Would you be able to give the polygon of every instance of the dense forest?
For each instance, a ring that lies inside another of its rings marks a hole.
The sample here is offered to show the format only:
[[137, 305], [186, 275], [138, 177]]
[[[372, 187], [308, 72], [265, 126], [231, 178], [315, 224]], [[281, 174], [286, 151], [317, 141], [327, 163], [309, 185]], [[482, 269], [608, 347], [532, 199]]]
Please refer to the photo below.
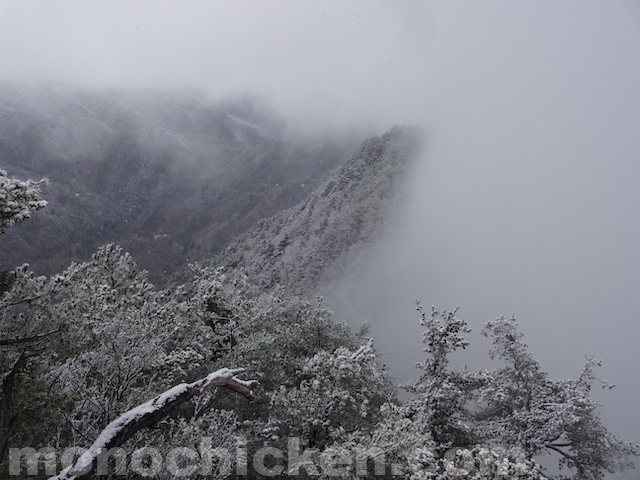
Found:
[[[31, 102], [41, 106], [45, 97], [64, 115], [45, 119], [40, 110], [27, 116], [18, 90], [4, 98], [0, 183], [0, 240], [5, 260], [24, 239], [23, 255], [33, 254], [46, 276], [27, 265], [6, 267], [0, 278], [0, 456], [3, 476], [14, 478], [207, 478], [288, 476], [358, 478], [393, 477], [412, 479], [572, 478], [594, 480], [632, 467], [640, 448], [613, 435], [601, 421], [591, 388], [612, 387], [595, 376], [599, 361], [590, 357], [575, 379], [551, 379], [528, 350], [514, 317], [488, 322], [481, 333], [492, 342], [489, 354], [500, 365], [493, 369], [453, 368], [451, 356], [469, 345], [469, 328], [456, 312], [417, 306], [416, 319], [424, 328], [424, 360], [417, 365], [416, 378], [402, 387], [410, 397], [401, 402], [365, 328], [356, 329], [333, 315], [316, 293], [376, 238], [400, 200], [403, 178], [422, 141], [419, 129], [399, 126], [354, 146], [352, 137], [323, 142], [278, 139], [278, 123], [251, 103], [203, 107], [192, 97], [169, 97], [176, 110], [158, 110], [158, 98], [136, 97], [136, 113], [121, 111], [124, 92], [78, 98], [78, 92], [61, 97], [59, 90]], [[200, 183], [180, 184], [191, 179], [171, 169], [180, 144], [192, 158], [192, 169], [206, 161], [230, 162]], [[160, 258], [146, 257], [160, 282], [154, 282], [126, 246], [133, 246]], [[84, 122], [82, 136], [66, 121], [91, 105], [94, 122]], [[545, 471], [535, 459], [552, 454], [558, 461], [558, 472]], [[77, 218], [56, 211], [58, 202], [82, 212]], [[170, 123], [177, 109], [185, 112], [179, 127]], [[185, 138], [192, 136], [203, 145], [197, 152]], [[95, 248], [91, 258], [81, 259], [88, 248]], [[200, 194], [197, 206], [187, 190]], [[48, 176], [48, 184], [28, 179]], [[150, 140], [144, 149], [138, 139], [146, 136]], [[305, 155], [307, 167], [293, 159]], [[77, 248], [68, 244], [76, 236]]]

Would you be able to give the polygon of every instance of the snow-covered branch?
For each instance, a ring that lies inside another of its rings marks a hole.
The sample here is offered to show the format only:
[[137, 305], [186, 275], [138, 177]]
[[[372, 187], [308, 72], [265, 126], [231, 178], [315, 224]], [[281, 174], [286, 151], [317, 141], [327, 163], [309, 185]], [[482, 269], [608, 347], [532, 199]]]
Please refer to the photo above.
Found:
[[224, 368], [211, 373], [206, 377], [192, 383], [183, 383], [168, 390], [149, 401], [134, 408], [123, 414], [108, 425], [84, 454], [79, 457], [76, 462], [48, 480], [78, 480], [89, 477], [96, 467], [96, 460], [103, 451], [120, 446], [139, 430], [153, 425], [169, 414], [172, 410], [198, 395], [212, 388], [223, 387], [235, 391], [250, 400], [253, 398], [253, 391], [258, 385], [257, 381], [247, 381], [239, 379], [235, 376], [245, 370]]
[[57, 328], [47, 332], [30, 336], [29, 337], [11, 338], [0, 339], [0, 346], [16, 345], [21, 344], [36, 342], [51, 335], [60, 331], [61, 329]]
[[35, 182], [31, 180], [23, 181], [8, 177], [6, 171], [0, 169], [0, 233], [2, 233], [9, 227], [30, 218], [32, 212], [43, 208], [47, 205], [46, 201], [41, 199], [39, 185], [48, 181], [46, 179], [39, 182]]

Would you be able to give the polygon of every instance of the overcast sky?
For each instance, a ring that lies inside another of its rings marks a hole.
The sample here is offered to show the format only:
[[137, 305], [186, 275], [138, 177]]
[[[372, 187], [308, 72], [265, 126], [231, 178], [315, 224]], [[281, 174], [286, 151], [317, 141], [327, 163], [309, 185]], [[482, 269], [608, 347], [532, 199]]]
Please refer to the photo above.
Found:
[[[499, 1], [254, 1], [62, 0], [30, 1], [0, 1], [0, 78], [54, 79], [95, 86], [147, 88], [198, 87], [214, 96], [250, 92], [265, 95], [292, 120], [312, 126], [345, 126], [365, 123], [382, 131], [395, 123], [420, 123], [426, 127], [428, 145], [409, 183], [410, 201], [396, 231], [364, 269], [368, 280], [354, 279], [349, 302], [358, 315], [369, 318], [396, 374], [405, 375], [401, 363], [420, 360], [419, 329], [412, 298], [447, 309], [461, 304], [460, 314], [477, 331], [485, 321], [515, 312], [535, 354], [556, 377], [577, 376], [587, 352], [605, 360], [602, 376], [619, 384], [604, 396], [604, 417], [621, 436], [640, 443], [640, 347], [640, 2], [575, 0]], [[640, 478], [636, 470], [625, 478]]]
[[214, 1], [109, 0], [88, 2], [83, 0], [11, 1], [0, 1], [0, 53], [3, 77], [30, 77], [63, 80], [101, 86], [119, 86], [148, 88], [199, 87], [214, 95], [249, 91], [267, 95], [283, 109], [308, 121], [318, 118], [340, 122], [385, 116], [389, 120], [406, 121], [409, 113], [416, 119], [420, 109], [414, 108], [415, 100], [407, 93], [421, 90], [429, 71], [427, 59], [434, 39], [433, 12], [428, 4], [408, 2], [399, 7], [394, 4], [361, 0], [345, 2], [255, 1], [230, 2]]

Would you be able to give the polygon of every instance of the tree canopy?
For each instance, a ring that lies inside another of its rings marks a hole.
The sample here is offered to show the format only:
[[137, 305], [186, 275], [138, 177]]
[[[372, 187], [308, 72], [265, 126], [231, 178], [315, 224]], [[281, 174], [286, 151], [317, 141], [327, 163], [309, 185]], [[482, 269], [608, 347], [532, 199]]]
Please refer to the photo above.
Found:
[[40, 194], [39, 184], [46, 180], [36, 182], [29, 180], [24, 181], [8, 177], [6, 171], [0, 169], [0, 233], [2, 233], [9, 227], [24, 221], [30, 218], [32, 212], [44, 208], [47, 204], [46, 200], [41, 199]]
[[[488, 321], [481, 333], [493, 343], [489, 355], [501, 365], [492, 370], [452, 369], [451, 354], [469, 345], [467, 323], [451, 311], [417, 309], [424, 329], [425, 359], [417, 365], [420, 374], [404, 387], [412, 396], [401, 402], [365, 328], [355, 331], [321, 304], [295, 297], [279, 286], [268, 289], [255, 285], [239, 270], [195, 264], [175, 284], [159, 289], [150, 283], [146, 274], [123, 249], [111, 243], [99, 249], [88, 262], [73, 263], [54, 277], [35, 276], [26, 265], [8, 273], [6, 286], [0, 293], [0, 454], [3, 466], [17, 476], [42, 471], [19, 452], [83, 447], [86, 455], [41, 464], [48, 476], [68, 466], [57, 478], [74, 478], [71, 467], [97, 461], [100, 447], [117, 447], [134, 462], [141, 449], [152, 447], [167, 458], [198, 444], [193, 461], [205, 462], [200, 474], [230, 476], [230, 462], [246, 466], [246, 457], [253, 458], [250, 469], [235, 472], [253, 478], [280, 474], [351, 478], [393, 476], [415, 480], [520, 478], [538, 480], [546, 474], [534, 459], [547, 454], [556, 455], [562, 472], [557, 478], [592, 480], [633, 467], [631, 458], [640, 454], [639, 447], [619, 439], [602, 424], [591, 390], [598, 381], [594, 371], [601, 363], [590, 357], [577, 379], [552, 380], [528, 350], [514, 318]], [[3, 230], [26, 219], [43, 205], [36, 182], [11, 180], [0, 172], [0, 203]], [[152, 471], [156, 478], [173, 478], [195, 468], [173, 462], [168, 470]], [[151, 466], [138, 462], [138, 472], [121, 471], [117, 461], [108, 472], [132, 478]], [[242, 366], [251, 382], [240, 380], [228, 366]], [[248, 403], [214, 386], [224, 386], [253, 399]], [[235, 452], [234, 459], [220, 453]]]

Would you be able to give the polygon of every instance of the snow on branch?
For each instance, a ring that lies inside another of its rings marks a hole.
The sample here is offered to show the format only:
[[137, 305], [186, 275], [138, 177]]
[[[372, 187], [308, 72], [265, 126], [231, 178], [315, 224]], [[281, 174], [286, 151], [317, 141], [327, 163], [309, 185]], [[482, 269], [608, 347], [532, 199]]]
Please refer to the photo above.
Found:
[[173, 409], [208, 390], [217, 387], [222, 387], [235, 391], [250, 400], [253, 398], [253, 390], [259, 385], [256, 380], [246, 381], [235, 377], [245, 369], [232, 369], [224, 368], [211, 373], [206, 377], [192, 383], [184, 383], [176, 386], [155, 397], [151, 400], [128, 411], [110, 423], [101, 433], [88, 450], [79, 457], [76, 462], [48, 480], [77, 480], [88, 478], [93, 472], [96, 467], [96, 460], [103, 451], [120, 446], [139, 430], [153, 425], [169, 414]]
[[36, 342], [51, 335], [60, 331], [60, 329], [59, 328], [43, 333], [30, 336], [29, 337], [11, 338], [0, 339], [0, 346], [16, 345], [21, 344]]
[[47, 205], [47, 201], [40, 199], [40, 191], [39, 184], [48, 182], [45, 178], [37, 183], [31, 180], [23, 181], [13, 178], [9, 178], [6, 171], [0, 169], [0, 233], [2, 233], [9, 227], [30, 218], [32, 212], [43, 208]]

